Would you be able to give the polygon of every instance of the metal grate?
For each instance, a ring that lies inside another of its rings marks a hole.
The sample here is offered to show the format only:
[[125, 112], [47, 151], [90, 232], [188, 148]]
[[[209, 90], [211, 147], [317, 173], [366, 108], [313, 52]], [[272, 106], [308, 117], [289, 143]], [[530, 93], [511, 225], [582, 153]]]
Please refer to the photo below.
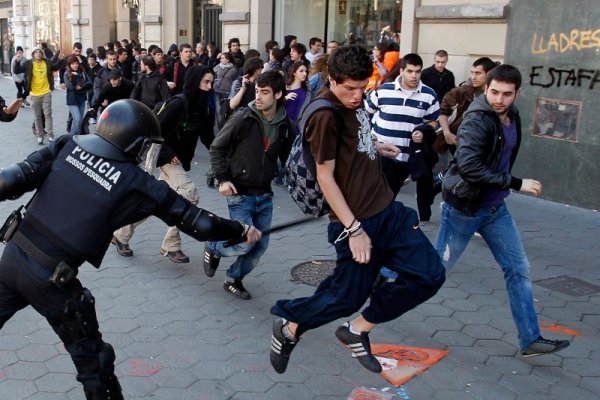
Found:
[[222, 24], [220, 20], [219, 21], [219, 16], [222, 12], [221, 7], [217, 7], [210, 5], [205, 7], [204, 12], [205, 12], [204, 25], [204, 35], [206, 41], [213, 41], [219, 49], [221, 49], [222, 41], [221, 42], [222, 28]]
[[306, 284], [312, 286], [317, 286], [325, 279], [332, 274], [336, 264], [334, 260], [315, 260], [304, 262], [293, 267], [291, 273], [293, 282]]
[[600, 292], [600, 286], [595, 285], [584, 281], [580, 279], [564, 275], [535, 281], [533, 282], [548, 289], [572, 296], [585, 296]]

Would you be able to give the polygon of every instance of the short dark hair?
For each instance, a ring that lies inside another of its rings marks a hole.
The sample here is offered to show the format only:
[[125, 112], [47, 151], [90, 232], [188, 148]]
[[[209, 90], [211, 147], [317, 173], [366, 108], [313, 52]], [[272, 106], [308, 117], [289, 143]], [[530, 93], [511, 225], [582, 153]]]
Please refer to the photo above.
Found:
[[496, 67], [496, 63], [489, 58], [487, 57], [481, 57], [473, 62], [472, 66], [475, 67], [482, 66], [483, 69], [486, 73], [495, 67]]
[[367, 80], [373, 72], [372, 62], [369, 56], [367, 49], [359, 45], [354, 44], [339, 47], [336, 51], [331, 54], [328, 61], [328, 68], [329, 74], [338, 84], [348, 79], [359, 81]]
[[74, 43], [73, 44], [73, 49], [83, 50], [82, 49], [82, 44], [80, 42], [76, 42]]
[[183, 49], [188, 49], [186, 48], [192, 49], [192, 46], [188, 43], [182, 43], [179, 47], [179, 49], [180, 53]]
[[152, 71], [155, 71], [157, 67], [157, 65], [152, 55], [145, 55], [140, 58], [140, 61]]
[[305, 45], [301, 43], [295, 43], [294, 45], [290, 46], [291, 49], [295, 49], [298, 54], [305, 55], [307, 51], [307, 50]]
[[245, 62], [244, 61], [243, 71], [244, 75], [248, 75], [248, 74], [252, 75], [254, 74], [256, 70], [261, 70], [264, 66], [264, 64], [262, 60], [258, 57], [250, 57], [252, 58], [247, 58]]
[[126, 54], [128, 53], [126, 49], [121, 47], [122, 48], [119, 48], [116, 52], [117, 56], [119, 56], [125, 53]]
[[283, 105], [284, 99], [286, 92], [286, 87], [284, 78], [279, 72], [275, 71], [268, 71], [258, 76], [255, 82], [255, 86], [259, 88], [270, 87], [272, 88], [274, 94], [281, 91], [282, 95], [278, 101], [278, 106]]
[[108, 50], [106, 53], [107, 58], [109, 56], [116, 56], [116, 52], [112, 50]]
[[279, 47], [278, 41], [270, 40], [265, 43], [265, 50], [268, 52], [275, 47]]
[[441, 49], [441, 50], [436, 51], [436, 54], [435, 52], [434, 56], [441, 57], [448, 57], [448, 54], [446, 50]]
[[511, 65], [506, 64], [502, 64], [491, 69], [487, 74], [487, 85], [489, 86], [493, 80], [500, 82], [507, 83], [511, 83], [515, 85], [515, 90], [519, 90], [522, 82], [522, 77], [520, 71], [515, 67]]
[[317, 37], [313, 37], [309, 39], [309, 46], [311, 46], [317, 43], [322, 42], [322, 39], [321, 39]]
[[248, 49], [244, 54], [244, 59], [246, 60], [250, 58], [259, 57], [260, 57], [260, 53], [258, 50], [254, 49]]
[[88, 54], [87, 57], [88, 58], [92, 58], [96, 60], [97, 60], [97, 56], [96, 54], [92, 52], [93, 53]]
[[283, 62], [286, 56], [286, 54], [284, 50], [280, 48], [273, 48], [271, 51], [272, 54], [275, 59], [280, 62]]
[[228, 48], [230, 48], [232, 44], [232, 43], [236, 43], [240, 44], [240, 42], [239, 38], [235, 37], [233, 38], [231, 38], [228, 42]]
[[400, 59], [400, 69], [404, 69], [409, 65], [419, 66], [423, 67], [423, 61], [421, 57], [417, 54], [415, 53], [409, 53]]
[[158, 46], [157, 46], [153, 48], [151, 52], [153, 56], [154, 55], [160, 53], [160, 54], [164, 54], [164, 51]]

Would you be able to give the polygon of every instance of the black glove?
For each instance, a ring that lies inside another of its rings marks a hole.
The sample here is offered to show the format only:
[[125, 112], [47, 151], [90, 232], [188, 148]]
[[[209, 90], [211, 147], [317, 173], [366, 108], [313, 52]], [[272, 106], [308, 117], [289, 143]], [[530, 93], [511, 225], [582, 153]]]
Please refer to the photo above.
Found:
[[242, 224], [244, 228], [243, 232], [241, 237], [236, 239], [231, 239], [225, 242], [223, 246], [226, 248], [231, 247], [238, 244], [243, 243], [247, 240], [247, 234], [250, 228], [250, 225]]

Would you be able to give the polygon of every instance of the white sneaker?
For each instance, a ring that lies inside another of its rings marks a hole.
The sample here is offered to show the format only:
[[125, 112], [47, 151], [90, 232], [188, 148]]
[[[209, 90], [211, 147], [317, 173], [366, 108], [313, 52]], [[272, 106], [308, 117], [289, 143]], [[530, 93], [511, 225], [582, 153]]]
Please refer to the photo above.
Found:
[[37, 139], [38, 145], [43, 145], [43, 137], [38, 137]]

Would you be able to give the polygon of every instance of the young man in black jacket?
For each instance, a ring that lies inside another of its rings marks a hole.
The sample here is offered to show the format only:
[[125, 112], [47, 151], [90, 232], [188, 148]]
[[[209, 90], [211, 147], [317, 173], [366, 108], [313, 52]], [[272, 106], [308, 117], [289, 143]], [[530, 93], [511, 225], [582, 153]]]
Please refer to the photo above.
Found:
[[[227, 122], [213, 142], [210, 149], [211, 166], [219, 183], [219, 192], [227, 198], [231, 218], [242, 222], [251, 221], [261, 231], [268, 229], [271, 224], [273, 208], [271, 182], [278, 172], [277, 159], [285, 163], [289, 154], [295, 135], [293, 127], [286, 115], [283, 103], [285, 84], [283, 77], [278, 72], [268, 71], [258, 77], [255, 82], [256, 99], [248, 104], [247, 108], [233, 115]], [[242, 283], [243, 278], [257, 266], [268, 245], [269, 238], [268, 234], [255, 244], [242, 244], [226, 248], [223, 242], [207, 242], [205, 246], [204, 261], [204, 270], [207, 276], [213, 277], [222, 257], [237, 256], [237, 260], [228, 269], [224, 289], [234, 295], [249, 300], [251, 296]]]
[[517, 68], [509, 65], [501, 65], [488, 72], [486, 92], [476, 98], [466, 111], [457, 134], [457, 148], [454, 161], [444, 178], [442, 214], [441, 222], [435, 246], [448, 272], [458, 260], [474, 233], [479, 232], [488, 245], [494, 257], [503, 270], [511, 310], [519, 335], [519, 345], [521, 356], [528, 357], [551, 353], [564, 349], [570, 344], [568, 340], [548, 340], [541, 336], [533, 301], [532, 286], [529, 274], [529, 262], [519, 233], [504, 200], [509, 194], [511, 189], [532, 194], [537, 197], [542, 192], [542, 183], [533, 179], [520, 179], [510, 173], [518, 152], [521, 138], [521, 125], [518, 111], [513, 104], [518, 96], [521, 83], [521, 75]]

